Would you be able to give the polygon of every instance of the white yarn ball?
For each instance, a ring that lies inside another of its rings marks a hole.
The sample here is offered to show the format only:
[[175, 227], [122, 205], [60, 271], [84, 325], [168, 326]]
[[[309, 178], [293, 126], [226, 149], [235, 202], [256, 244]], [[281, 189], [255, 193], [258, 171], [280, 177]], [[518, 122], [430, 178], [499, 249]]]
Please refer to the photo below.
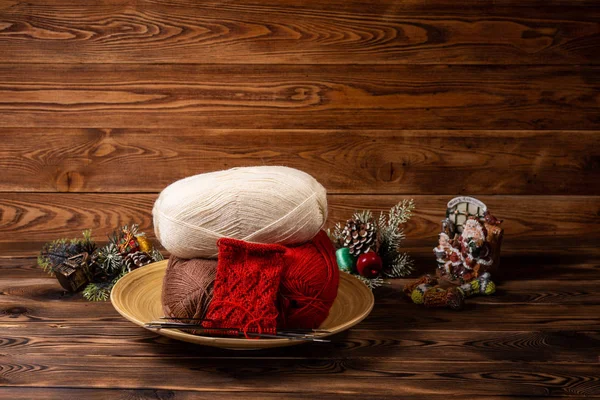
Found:
[[175, 182], [163, 190], [154, 205], [153, 214], [155, 234], [163, 246], [172, 254], [181, 258], [214, 258], [218, 255], [217, 240], [223, 237], [238, 239], [256, 243], [272, 243], [287, 245], [301, 244], [312, 239], [325, 224], [327, 217], [326, 189], [307, 173], [291, 168], [279, 166], [261, 166], [237, 168], [192, 176]]

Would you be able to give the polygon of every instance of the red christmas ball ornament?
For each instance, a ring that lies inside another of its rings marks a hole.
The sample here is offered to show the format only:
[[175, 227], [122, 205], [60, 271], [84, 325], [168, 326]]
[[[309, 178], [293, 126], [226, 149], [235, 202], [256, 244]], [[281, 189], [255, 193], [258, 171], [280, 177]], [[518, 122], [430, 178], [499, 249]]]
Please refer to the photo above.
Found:
[[360, 255], [356, 263], [357, 270], [361, 276], [368, 278], [374, 278], [380, 275], [383, 268], [382, 258], [374, 251], [371, 251]]

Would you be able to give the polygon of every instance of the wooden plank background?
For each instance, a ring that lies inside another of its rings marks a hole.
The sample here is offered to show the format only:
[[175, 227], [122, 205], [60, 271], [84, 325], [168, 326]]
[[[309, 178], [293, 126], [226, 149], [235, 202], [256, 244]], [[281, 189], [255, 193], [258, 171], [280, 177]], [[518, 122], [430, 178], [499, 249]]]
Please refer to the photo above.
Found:
[[[596, 0], [373, 0], [255, 0], [198, 2], [190, 0], [0, 0], [0, 398], [187, 399], [200, 395], [226, 399], [249, 398], [467, 398], [600, 396], [600, 261], [600, 8]], [[498, 296], [470, 300], [465, 313], [417, 309], [400, 296], [403, 279], [379, 291], [374, 313], [357, 328], [336, 337], [334, 343], [242, 354], [181, 344], [134, 327], [119, 316], [109, 303], [92, 304], [62, 291], [55, 280], [33, 266], [43, 242], [91, 228], [99, 239], [121, 224], [136, 222], [151, 235], [151, 207], [159, 191], [171, 182], [188, 175], [246, 165], [286, 165], [304, 170], [322, 182], [329, 192], [330, 223], [349, 217], [356, 208], [386, 209], [403, 198], [414, 198], [417, 213], [407, 226], [406, 249], [415, 257], [420, 272], [433, 270], [431, 252], [448, 199], [456, 195], [474, 195], [488, 204], [506, 228]]]

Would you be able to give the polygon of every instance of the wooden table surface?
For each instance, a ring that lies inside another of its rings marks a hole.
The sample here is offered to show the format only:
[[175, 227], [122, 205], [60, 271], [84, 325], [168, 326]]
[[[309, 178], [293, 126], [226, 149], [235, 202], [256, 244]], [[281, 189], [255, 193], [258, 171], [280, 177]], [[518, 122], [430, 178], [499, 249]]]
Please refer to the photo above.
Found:
[[[230, 0], [210, 1], [178, 0], [0, 0], [0, 399], [68, 399], [315, 398], [324, 399], [411, 398], [600, 397], [600, 8], [597, 0]], [[327, 343], [264, 351], [238, 352], [187, 345], [153, 334], [122, 319], [109, 303], [88, 303], [78, 294], [64, 294], [56, 280], [34, 266], [42, 243], [61, 237], [74, 237], [90, 227], [101, 243], [112, 229], [133, 221], [152, 234], [151, 209], [159, 191], [173, 181], [192, 174], [246, 165], [287, 165], [311, 173], [329, 190], [330, 224], [347, 218], [357, 209], [385, 210], [403, 198], [414, 198], [418, 209], [406, 228], [405, 249], [415, 257], [420, 273], [434, 270], [433, 248], [447, 201], [456, 195], [475, 195], [504, 223], [506, 233], [497, 295], [470, 299], [463, 312], [419, 308], [401, 297], [402, 279], [376, 292], [376, 307], [365, 321]]]
[[534, 260], [508, 257], [504, 260], [506, 268], [517, 268], [521, 274], [500, 283], [496, 296], [468, 299], [466, 310], [459, 312], [442, 309], [422, 309], [401, 297], [402, 279], [377, 292], [375, 309], [366, 320], [351, 330], [333, 337], [331, 343], [307, 344], [288, 348], [259, 351], [234, 351], [191, 345], [165, 338], [133, 325], [119, 316], [109, 303], [88, 303], [78, 295], [65, 295], [54, 279], [46, 277], [27, 260], [10, 259], [3, 262], [0, 292], [2, 296], [0, 396], [9, 399], [57, 398], [90, 399], [118, 398], [187, 399], [200, 395], [218, 398], [361, 398], [451, 397], [462, 398], [556, 396], [598, 396], [600, 392], [599, 360], [600, 350], [600, 289], [597, 263], [573, 258], [563, 264], [542, 258]]

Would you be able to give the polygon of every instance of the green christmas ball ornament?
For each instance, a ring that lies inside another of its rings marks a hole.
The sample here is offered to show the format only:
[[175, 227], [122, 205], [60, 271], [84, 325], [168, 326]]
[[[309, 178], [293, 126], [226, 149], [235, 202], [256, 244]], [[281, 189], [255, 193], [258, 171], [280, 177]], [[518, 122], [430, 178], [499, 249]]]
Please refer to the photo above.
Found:
[[350, 272], [354, 272], [356, 260], [354, 256], [350, 254], [350, 249], [346, 247], [342, 247], [336, 251], [336, 256], [338, 267], [343, 271]]

